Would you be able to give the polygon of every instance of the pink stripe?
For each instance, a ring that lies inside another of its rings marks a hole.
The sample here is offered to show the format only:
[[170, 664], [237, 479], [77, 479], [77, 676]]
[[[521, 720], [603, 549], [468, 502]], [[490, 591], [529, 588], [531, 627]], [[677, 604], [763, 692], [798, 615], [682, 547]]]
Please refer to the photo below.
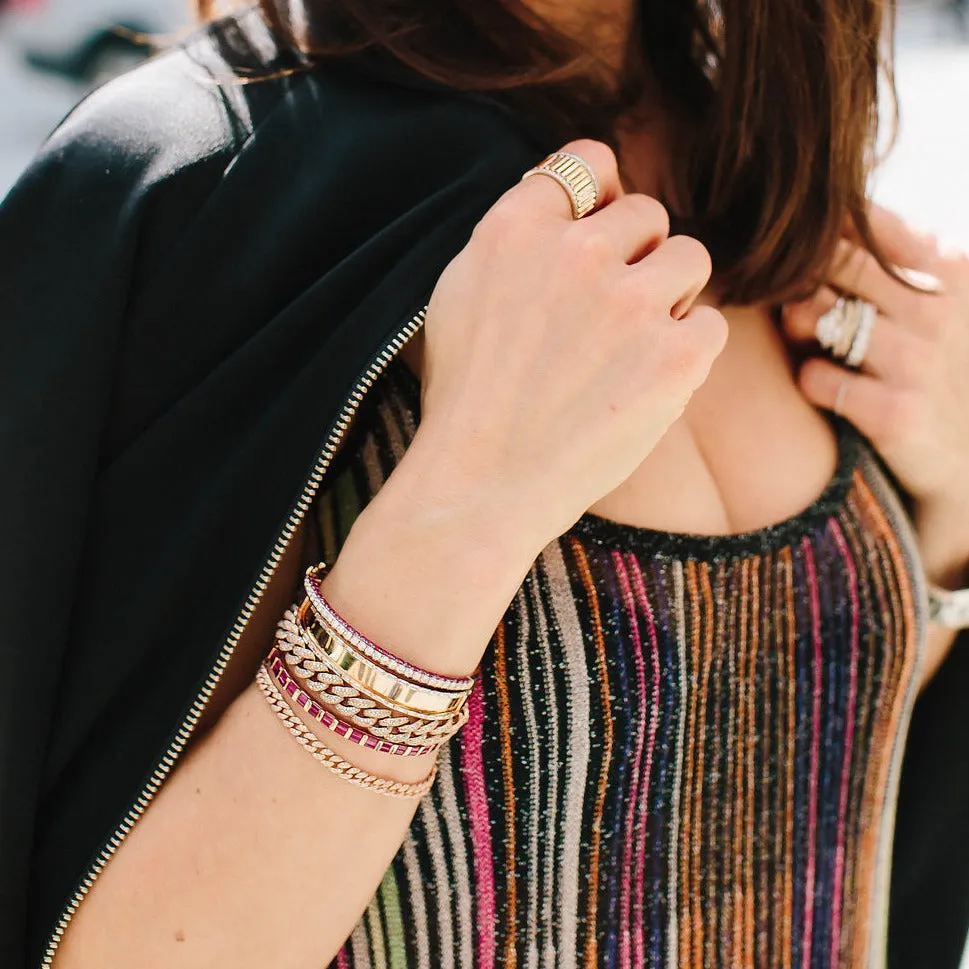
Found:
[[[645, 820], [645, 811], [640, 818], [634, 839], [633, 828], [637, 813], [641, 758], [645, 728], [645, 718], [639, 716], [632, 768], [629, 801], [630, 809], [627, 813], [622, 868], [622, 885], [619, 952], [621, 969], [629, 969], [632, 965], [630, 931], [635, 928], [635, 965], [643, 965], [644, 947], [642, 910], [643, 906], [643, 877], [645, 840], [641, 835]], [[614, 551], [612, 556], [626, 610], [636, 669], [637, 693], [640, 704], [644, 702], [646, 689], [644, 666], [637, 613], [622, 553]], [[631, 880], [632, 854], [634, 843], [637, 847], [636, 878]], [[631, 889], [637, 893], [631, 919]], [[630, 557], [631, 565], [636, 568], [635, 558]], [[646, 785], [648, 790], [649, 768], [647, 767]]]
[[[651, 708], [648, 738], [646, 748], [646, 761], [644, 789], [642, 798], [643, 808], [637, 839], [637, 843], [640, 847], [637, 857], [635, 881], [637, 892], [637, 908], [638, 924], [642, 924], [643, 893], [645, 885], [645, 867], [646, 841], [643, 832], [648, 815], [648, 804], [655, 746], [658, 728], [660, 697], [660, 670], [659, 647], [654, 616], [644, 585], [641, 571], [637, 560], [631, 556], [630, 559], [635, 566], [633, 581], [639, 604], [647, 621], [652, 667]], [[641, 932], [638, 938], [640, 944], [636, 956], [636, 965], [644, 965], [646, 960], [642, 948], [642, 937]]]
[[813, 646], [813, 729], [809, 781], [809, 796], [808, 851], [805, 880], [805, 901], [803, 935], [802, 940], [803, 966], [810, 967], [812, 960], [811, 955], [815, 890], [816, 862], [817, 812], [821, 701], [822, 652], [817, 581], [815, 566], [809, 539], [805, 537], [802, 541], [810, 598]]
[[493, 966], [496, 952], [495, 928], [496, 908], [492, 843], [483, 758], [484, 698], [480, 679], [475, 685], [468, 702], [469, 719], [460, 736], [462, 774], [468, 807], [471, 841], [473, 846], [478, 939], [478, 965], [484, 969]]
[[831, 956], [831, 966], [839, 964], [841, 926], [843, 903], [842, 897], [845, 861], [844, 847], [849, 780], [854, 735], [859, 653], [859, 603], [857, 573], [841, 529], [836, 522], [832, 520], [831, 528], [836, 543], [841, 553], [848, 578], [849, 595], [852, 611], [850, 672], [850, 681], [839, 806], [838, 827], [833, 897]]
[[339, 952], [337, 956], [337, 969], [349, 969], [349, 958], [346, 951], [346, 944]]

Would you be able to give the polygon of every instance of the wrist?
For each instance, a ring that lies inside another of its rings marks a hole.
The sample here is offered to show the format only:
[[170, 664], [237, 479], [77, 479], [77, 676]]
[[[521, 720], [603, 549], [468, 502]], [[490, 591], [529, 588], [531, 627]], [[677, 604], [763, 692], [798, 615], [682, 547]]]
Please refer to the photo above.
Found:
[[337, 559], [323, 580], [323, 591], [335, 610], [354, 628], [404, 660], [445, 676], [464, 676], [476, 669], [495, 628], [547, 540], [510, 515], [497, 488], [483, 486], [445, 468], [446, 462], [414, 450], [416, 439], [402, 461], [355, 521]]
[[503, 550], [505, 559], [516, 554], [531, 562], [546, 545], [563, 531], [553, 520], [547, 494], [530, 495], [532, 491], [495, 473], [487, 460], [467, 456], [463, 450], [450, 446], [421, 425], [402, 460], [387, 483], [394, 486], [381, 494], [387, 501], [415, 511], [425, 523], [454, 534], [476, 533], [485, 539], [484, 546]]

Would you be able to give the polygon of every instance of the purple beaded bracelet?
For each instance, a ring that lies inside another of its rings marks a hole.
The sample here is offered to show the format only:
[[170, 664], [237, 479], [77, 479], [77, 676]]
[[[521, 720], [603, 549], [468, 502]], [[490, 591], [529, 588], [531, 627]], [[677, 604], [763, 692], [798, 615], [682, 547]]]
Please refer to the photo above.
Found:
[[278, 650], [274, 646], [264, 662], [264, 666], [280, 690], [311, 717], [336, 734], [362, 747], [384, 753], [401, 756], [418, 756], [432, 753], [438, 750], [440, 745], [416, 747], [388, 742], [340, 720], [324, 708], [315, 700], [302, 690], [289, 673], [287, 666]]

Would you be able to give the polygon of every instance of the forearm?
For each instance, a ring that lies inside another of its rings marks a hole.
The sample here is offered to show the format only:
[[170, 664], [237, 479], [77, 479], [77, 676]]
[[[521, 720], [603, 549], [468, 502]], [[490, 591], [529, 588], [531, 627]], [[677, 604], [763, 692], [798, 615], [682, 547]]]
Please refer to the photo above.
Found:
[[[353, 929], [399, 847], [415, 810], [415, 801], [390, 798], [354, 786], [330, 773], [299, 747], [254, 684], [247, 687], [183, 761], [98, 880], [74, 920], [58, 955], [57, 969], [129, 965], [186, 969], [230, 965], [238, 969], [318, 967], [329, 962]], [[443, 673], [472, 671], [536, 552], [526, 541], [510, 547], [511, 535], [494, 526], [486, 499], [454, 487], [448, 498], [433, 499], [429, 478], [405, 459], [356, 523], [324, 587], [329, 600], [358, 629], [412, 662]], [[399, 757], [362, 749], [313, 725], [315, 733], [348, 761], [378, 775], [413, 783], [427, 776], [434, 756]]]
[[58, 953], [57, 969], [85, 969], [134, 965], [162, 969], [197, 969], [230, 965], [239, 969], [264, 969], [268, 966], [316, 969], [328, 963], [352, 929], [401, 842], [415, 808], [415, 802], [392, 799], [353, 786], [322, 768], [293, 741], [254, 685], [234, 702], [204, 741], [182, 763], [114, 857], [79, 910]]

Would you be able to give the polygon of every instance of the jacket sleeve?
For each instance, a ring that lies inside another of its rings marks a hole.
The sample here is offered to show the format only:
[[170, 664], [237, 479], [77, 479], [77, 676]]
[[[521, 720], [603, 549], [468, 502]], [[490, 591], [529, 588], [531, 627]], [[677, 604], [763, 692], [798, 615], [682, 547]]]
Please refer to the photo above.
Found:
[[347, 394], [379, 348], [420, 305], [485, 210], [541, 153], [508, 127], [502, 114], [463, 98], [387, 81], [354, 66], [327, 72], [267, 72], [274, 79], [252, 84], [220, 72], [236, 63], [239, 29], [230, 25], [132, 72], [94, 95], [56, 132], [0, 209], [0, 535], [0, 952], [4, 969], [37, 964], [69, 901], [153, 775], [218, 658]]
[[61, 656], [97, 458], [97, 447], [108, 399], [135, 233], [132, 215], [130, 173], [107, 152], [86, 138], [72, 140], [69, 123], [50, 141], [0, 207], [0, 326], [0, 449], [4, 467], [0, 479], [0, 590], [0, 638], [4, 675], [0, 677], [0, 791], [7, 792], [0, 800], [0, 938], [10, 965], [21, 965], [20, 953], [12, 949], [20, 936], [39, 779]]
[[969, 930], [969, 631], [961, 632], [945, 662], [916, 702], [904, 760], [898, 806], [893, 864], [890, 926], [889, 962], [891, 969], [959, 969]]
[[0, 949], [4, 966], [21, 966], [27, 891], [41, 780], [81, 557], [86, 540], [89, 509], [98, 469], [100, 445], [115, 383], [115, 366], [140, 237], [156, 186], [168, 163], [140, 133], [148, 130], [149, 102], [132, 115], [137, 98], [118, 103], [111, 88], [89, 98], [58, 128], [0, 206], [0, 536], [0, 785]]

